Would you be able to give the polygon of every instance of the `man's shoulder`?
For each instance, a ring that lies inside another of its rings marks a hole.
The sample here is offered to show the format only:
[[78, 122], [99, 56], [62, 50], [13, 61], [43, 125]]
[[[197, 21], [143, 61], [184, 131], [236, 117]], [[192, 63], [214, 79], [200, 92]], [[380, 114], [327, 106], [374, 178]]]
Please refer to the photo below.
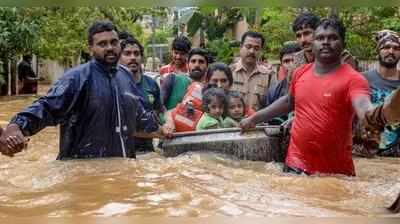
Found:
[[157, 86], [158, 88], [158, 84], [157, 83], [153, 78], [146, 74], [143, 74], [143, 81], [144, 81], [153, 86]]
[[368, 81], [369, 83], [372, 82], [376, 81], [378, 77], [376, 76], [379, 75], [376, 69], [371, 69], [366, 71], [365, 71], [361, 73]]
[[161, 75], [162, 74], [168, 73], [168, 72], [171, 66], [171, 64], [167, 64], [167, 65], [162, 66], [159, 71]]
[[191, 82], [191, 80], [189, 76], [185, 74], [179, 74], [171, 73], [170, 75], [176, 76], [175, 77], [175, 79], [178, 79]]
[[231, 68], [232, 73], [236, 72], [237, 70], [241, 65], [241, 64], [238, 60], [238, 62], [233, 63], [229, 65], [230, 70]]
[[288, 86], [288, 84], [289, 84], [287, 79], [285, 79], [278, 81], [279, 82], [273, 84], [271, 87], [273, 90], [280, 89], [281, 89]]
[[268, 63], [258, 63], [257, 65], [257, 69], [259, 72], [260, 73], [264, 75], [274, 75], [275, 73], [275, 72], [272, 65]]
[[357, 77], [359, 76], [364, 77], [364, 75], [360, 72], [356, 70], [352, 67], [352, 65], [345, 63], [347, 64], [343, 64], [340, 66], [342, 66], [346, 74], [349, 74], [351, 76], [357, 76]]
[[[355, 70], [351, 65], [347, 64], [342, 64], [341, 67], [342, 65], [344, 75], [339, 77], [342, 77], [343, 81], [350, 83], [366, 83], [368, 86], [368, 81], [366, 77], [361, 73]], [[344, 77], [346, 78], [343, 78]]]
[[[91, 71], [90, 68], [90, 62], [82, 64], [81, 64], [72, 68], [68, 69], [64, 74], [62, 77], [67, 78], [78, 78], [83, 75], [85, 75]], [[89, 71], [85, 73], [84, 71]]]
[[294, 80], [296, 76], [297, 78], [309, 72], [312, 72], [312, 70], [314, 63], [309, 63], [307, 64], [302, 64], [294, 69], [293, 74], [292, 80], [293, 78]]
[[356, 57], [351, 54], [351, 52], [345, 49], [341, 54], [341, 59], [342, 63], [347, 63], [353, 66], [357, 65], [357, 61]]
[[131, 70], [130, 72], [129, 68], [124, 65], [120, 64], [118, 64], [117, 67], [118, 72], [126, 73], [127, 74], [132, 75]]

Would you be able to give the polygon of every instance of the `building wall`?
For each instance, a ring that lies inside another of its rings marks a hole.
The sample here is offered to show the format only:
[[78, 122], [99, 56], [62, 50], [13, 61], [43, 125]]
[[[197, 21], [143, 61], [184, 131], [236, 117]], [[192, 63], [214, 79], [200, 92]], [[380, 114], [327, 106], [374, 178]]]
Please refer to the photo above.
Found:
[[70, 68], [66, 66], [61, 64], [60, 62], [46, 59], [47, 60], [41, 60], [41, 62], [39, 64], [39, 77], [42, 77], [47, 81], [51, 83], [52, 83], [62, 76], [67, 69], [69, 69]]
[[240, 21], [234, 25], [233, 32], [233, 38], [238, 41], [241, 41], [241, 38], [243, 34], [249, 30], [249, 25], [246, 20], [246, 18], [245, 18], [241, 21]]

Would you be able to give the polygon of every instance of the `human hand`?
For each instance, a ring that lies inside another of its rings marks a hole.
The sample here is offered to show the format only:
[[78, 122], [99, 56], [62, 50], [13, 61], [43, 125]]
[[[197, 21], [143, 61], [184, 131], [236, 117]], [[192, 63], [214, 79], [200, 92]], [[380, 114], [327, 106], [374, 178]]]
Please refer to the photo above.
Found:
[[239, 123], [239, 126], [241, 129], [242, 134], [244, 131], [249, 130], [255, 128], [256, 124], [253, 122], [252, 117], [253, 116], [249, 116], [251, 117], [245, 118]]
[[398, 88], [395, 92], [385, 100], [383, 107], [383, 114], [387, 123], [391, 124], [392, 123], [400, 122], [400, 88]]
[[1, 152], [4, 155], [12, 157], [15, 154], [22, 151], [24, 149], [26, 149], [27, 145], [28, 139], [24, 137], [18, 125], [14, 124], [9, 124], [11, 125], [8, 125], [6, 129], [5, 129], [0, 137], [0, 145], [3, 145]]
[[357, 123], [354, 139], [353, 146], [353, 150], [355, 150], [357, 154], [358, 154], [365, 157], [372, 157], [378, 152], [379, 148], [381, 133], [383, 131], [383, 127], [375, 126], [370, 125], [369, 123], [364, 120], [358, 124]]
[[175, 133], [175, 127], [172, 127], [174, 126], [168, 124], [167, 122], [166, 124], [161, 127], [161, 135], [165, 137], [166, 138], [172, 138], [173, 136], [174, 131]]

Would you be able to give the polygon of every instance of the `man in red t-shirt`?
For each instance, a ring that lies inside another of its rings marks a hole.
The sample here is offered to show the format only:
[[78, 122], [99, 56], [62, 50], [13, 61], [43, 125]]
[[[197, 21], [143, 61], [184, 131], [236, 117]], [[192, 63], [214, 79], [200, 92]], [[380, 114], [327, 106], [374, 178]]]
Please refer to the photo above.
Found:
[[334, 18], [322, 19], [315, 31], [315, 39], [312, 45], [312, 50], [315, 56], [315, 63], [303, 65], [294, 72], [288, 95], [282, 97], [269, 106], [241, 122], [242, 129], [247, 129], [262, 121], [267, 121], [274, 117], [282, 115], [294, 110], [295, 115], [291, 132], [291, 137], [285, 163], [287, 170], [309, 174], [321, 173], [340, 174], [354, 176], [355, 172], [351, 154], [352, 138], [352, 120], [355, 114], [362, 121], [366, 112], [372, 108], [369, 93], [368, 84], [365, 78], [348, 64], [341, 64], [341, 54], [344, 48], [345, 29], [341, 22]]
[[160, 75], [164, 78], [169, 74], [173, 73], [177, 74], [188, 73], [188, 67], [187, 62], [188, 54], [191, 49], [191, 43], [189, 39], [187, 37], [183, 36], [179, 36], [173, 40], [171, 47], [171, 63], [160, 68]]

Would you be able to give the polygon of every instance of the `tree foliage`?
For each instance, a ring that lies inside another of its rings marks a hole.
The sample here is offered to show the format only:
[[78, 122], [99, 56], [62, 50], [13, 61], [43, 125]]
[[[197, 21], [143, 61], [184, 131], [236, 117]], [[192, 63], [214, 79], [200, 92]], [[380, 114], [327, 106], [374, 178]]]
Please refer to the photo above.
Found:
[[231, 64], [233, 61], [235, 54], [239, 50], [239, 46], [236, 42], [226, 39], [217, 39], [210, 41], [207, 43], [207, 47], [210, 52], [211, 52], [213, 57], [214, 57], [215, 61], [227, 63], [225, 64]]
[[[28, 8], [18, 8], [0, 7], [0, 63], [3, 67], [0, 71], [4, 72], [8, 71], [7, 65], [9, 60], [16, 61], [18, 55], [28, 53], [33, 51], [35, 40], [37, 39], [39, 28], [39, 21], [41, 20], [32, 13], [32, 9]], [[5, 83], [5, 75], [0, 75], [0, 86]]]
[[39, 40], [37, 44], [36, 53], [42, 57], [62, 61], [65, 63], [70, 62], [70, 60], [78, 55], [83, 51], [88, 53], [87, 40], [87, 29], [95, 20], [109, 20], [115, 24], [119, 30], [125, 30], [132, 33], [140, 40], [142, 36], [142, 29], [136, 22], [141, 16], [140, 9], [110, 7], [106, 8], [102, 7], [76, 7], [66, 8], [54, 7], [48, 8], [46, 7], [37, 9], [42, 16], [41, 29], [40, 28]]
[[0, 50], [1, 56], [7, 58], [11, 58], [18, 54], [20, 54], [28, 52], [32, 52], [34, 42], [37, 37], [38, 32], [40, 27], [39, 24], [40, 19], [34, 17], [31, 9], [27, 8], [16, 8], [0, 7]]
[[188, 22], [188, 30], [189, 36], [193, 36], [202, 25], [203, 21], [205, 26], [205, 31], [209, 40], [220, 39], [224, 37], [224, 33], [239, 21], [242, 16], [240, 8], [234, 7], [231, 8], [227, 7], [216, 8], [212, 7], [202, 7], [197, 11], [196, 11]]
[[[41, 57], [67, 62], [82, 52], [87, 52], [87, 29], [93, 21], [101, 19], [111, 20], [121, 30], [126, 30], [130, 32], [144, 44], [150, 43], [150, 34], [146, 34], [139, 24], [144, 15], [154, 15], [162, 21], [166, 19], [168, 9], [164, 7], [146, 8], [94, 7], [70, 7], [66, 8], [54, 7], [16, 8], [0, 7], [0, 57], [5, 58], [15, 57], [24, 53], [33, 52]], [[221, 60], [227, 60], [227, 55], [231, 55], [235, 49], [224, 43], [232, 41], [232, 37], [226, 34], [239, 21], [245, 17], [251, 28], [263, 33], [267, 40], [264, 53], [270, 57], [276, 57], [283, 43], [289, 40], [294, 40], [294, 35], [290, 28], [296, 15], [305, 8], [267, 8], [261, 9], [237, 7], [200, 7], [190, 20], [188, 26], [189, 34], [193, 35], [204, 21], [206, 25], [205, 29], [206, 35], [210, 43], [209, 47], [214, 49]], [[373, 33], [381, 29], [391, 29], [400, 32], [399, 7], [353, 7], [351, 8], [338, 8], [339, 14], [347, 28], [347, 49], [358, 58], [374, 58], [376, 54], [375, 45], [373, 38]], [[168, 35], [172, 35], [172, 31], [164, 28], [156, 30], [155, 39], [157, 43], [166, 42]], [[323, 17], [329, 16], [330, 8], [307, 8], [311, 11]]]

